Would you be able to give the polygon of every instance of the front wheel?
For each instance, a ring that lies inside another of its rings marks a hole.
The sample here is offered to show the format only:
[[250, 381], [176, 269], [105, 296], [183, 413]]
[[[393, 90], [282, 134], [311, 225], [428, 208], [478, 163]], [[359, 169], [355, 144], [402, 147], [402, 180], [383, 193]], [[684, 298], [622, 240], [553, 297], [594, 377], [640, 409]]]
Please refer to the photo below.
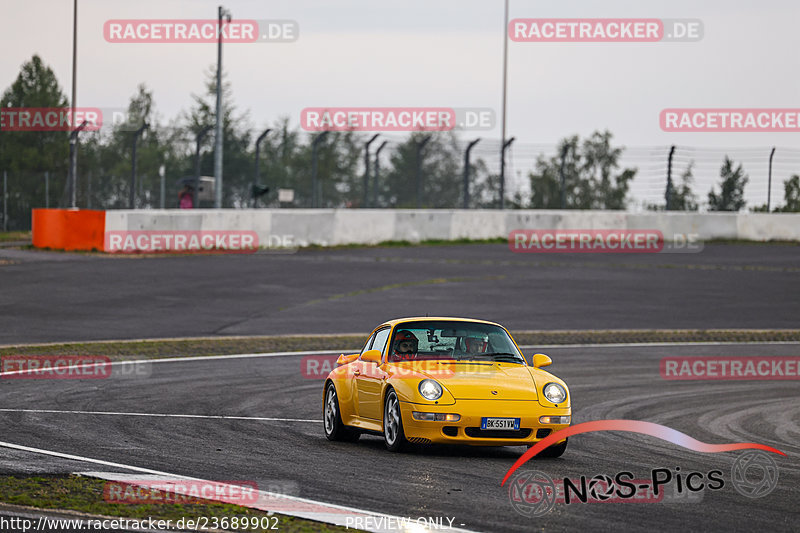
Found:
[[403, 427], [399, 401], [395, 392], [393, 389], [389, 389], [386, 397], [383, 420], [385, 445], [389, 451], [396, 452], [401, 451], [404, 447], [406, 443]]
[[357, 441], [360, 435], [357, 431], [347, 427], [343, 424], [340, 413], [337, 394], [333, 383], [329, 383], [326, 389], [323, 416], [325, 435], [328, 440], [335, 441]]

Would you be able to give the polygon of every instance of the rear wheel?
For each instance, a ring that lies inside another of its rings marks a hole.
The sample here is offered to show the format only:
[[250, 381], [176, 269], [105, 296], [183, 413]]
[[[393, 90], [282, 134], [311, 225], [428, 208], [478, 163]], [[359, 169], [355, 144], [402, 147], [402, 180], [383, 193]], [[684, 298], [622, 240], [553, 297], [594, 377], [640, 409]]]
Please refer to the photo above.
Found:
[[393, 452], [397, 452], [402, 450], [406, 443], [403, 427], [399, 401], [395, 392], [392, 388], [388, 390], [385, 403], [383, 424], [384, 428], [384, 438], [387, 449]]
[[323, 417], [325, 434], [327, 439], [333, 441], [357, 441], [360, 435], [358, 431], [347, 427], [343, 424], [340, 413], [337, 394], [333, 383], [329, 383], [326, 389], [324, 406], [323, 411]]
[[553, 445], [538, 453], [536, 457], [551, 458], [556, 458], [561, 456], [566, 451], [568, 439], [565, 439], [563, 443]]

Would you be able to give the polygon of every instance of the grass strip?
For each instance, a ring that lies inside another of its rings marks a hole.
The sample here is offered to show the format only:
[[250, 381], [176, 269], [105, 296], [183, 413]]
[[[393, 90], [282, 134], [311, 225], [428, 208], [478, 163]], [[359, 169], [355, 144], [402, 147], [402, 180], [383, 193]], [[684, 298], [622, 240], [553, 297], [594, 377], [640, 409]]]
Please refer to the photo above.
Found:
[[[111, 360], [152, 359], [171, 357], [219, 355], [296, 351], [334, 350], [349, 354], [358, 351], [366, 339], [365, 334], [281, 336], [169, 339], [126, 341], [102, 341], [77, 343], [33, 344], [0, 347], [0, 356], [15, 355], [93, 355], [108, 356]], [[575, 330], [525, 331], [511, 332], [516, 341], [522, 345], [649, 343], [673, 342], [678, 343], [713, 342], [800, 342], [800, 329], [714, 329], [702, 330], [682, 329], [662, 330]]]
[[[104, 487], [107, 481], [75, 475], [44, 475], [40, 476], [0, 476], [0, 502], [49, 510], [70, 510], [91, 515], [103, 517], [117, 517], [139, 519], [171, 520], [174, 525], [182, 518], [215, 517], [219, 518], [248, 517], [269, 517], [268, 513], [235, 505], [215, 502], [191, 504], [130, 504], [108, 503], [104, 501]], [[310, 520], [275, 514], [277, 518], [277, 531], [294, 533], [347, 531], [343, 528]], [[275, 531], [271, 529], [258, 527], [253, 529], [239, 529], [236, 531], [260, 532]], [[276, 523], [273, 518], [262, 523], [271, 526]]]

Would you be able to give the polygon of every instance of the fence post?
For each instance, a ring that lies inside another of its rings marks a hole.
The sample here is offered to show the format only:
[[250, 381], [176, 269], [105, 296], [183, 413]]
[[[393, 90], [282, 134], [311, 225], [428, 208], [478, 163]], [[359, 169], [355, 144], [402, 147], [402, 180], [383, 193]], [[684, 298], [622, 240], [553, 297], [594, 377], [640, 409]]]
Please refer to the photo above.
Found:
[[49, 209], [49, 171], [45, 171], [45, 207]]
[[771, 189], [771, 182], [772, 170], [773, 156], [777, 148], [773, 147], [770, 154], [769, 159], [768, 182], [768, 188], [767, 209], [767, 213], [771, 212], [770, 211]]
[[160, 177], [160, 208], [165, 210], [165, 188], [166, 190], [165, 183], [165, 165], [161, 165], [158, 172]]
[[422, 185], [421, 183], [422, 165], [421, 156], [422, 151], [426, 145], [432, 138], [430, 135], [416, 143], [416, 172], [415, 176], [416, 202], [416, 207], [418, 210], [421, 206]]
[[329, 132], [327, 131], [323, 131], [316, 137], [312, 143], [312, 207], [317, 208], [322, 194], [318, 192], [318, 180], [317, 176], [318, 164], [318, 146], [320, 142], [322, 142]]
[[362, 207], [365, 208], [369, 207], [369, 189], [370, 167], [370, 154], [369, 150], [370, 146], [377, 138], [381, 134], [374, 134], [365, 144], [365, 158], [364, 162], [365, 166], [365, 171], [363, 181], [363, 198]]
[[564, 169], [566, 156], [570, 146], [569, 144], [565, 144], [562, 148], [561, 157], [561, 161], [559, 173], [560, 173], [560, 206], [561, 210], [566, 209], [566, 183]]
[[465, 153], [463, 179], [463, 209], [469, 209], [469, 185], [470, 163], [470, 153], [472, 149], [481, 139], [479, 138], [468, 144]]
[[4, 232], [8, 231], [7, 199], [7, 171], [3, 170], [3, 230]]
[[668, 160], [667, 179], [666, 190], [665, 194], [666, 206], [665, 210], [667, 211], [671, 210], [671, 199], [672, 191], [673, 187], [671, 173], [672, 175], [672, 162], [674, 153], [676, 148], [675, 145], [672, 145], [669, 153]]
[[[506, 151], [514, 141], [516, 137], [512, 137], [506, 141], [502, 144], [501, 151], [501, 159], [500, 163], [501, 167], [500, 174], [500, 192], [499, 190], [500, 209], [505, 209], [505, 155]], [[505, 140], [505, 136], [503, 139]]]
[[379, 146], [376, 151], [375, 156], [375, 163], [373, 176], [372, 197], [372, 207], [378, 207], [378, 190], [380, 167], [380, 154], [382, 149], [387, 145], [388, 141], [383, 141]]

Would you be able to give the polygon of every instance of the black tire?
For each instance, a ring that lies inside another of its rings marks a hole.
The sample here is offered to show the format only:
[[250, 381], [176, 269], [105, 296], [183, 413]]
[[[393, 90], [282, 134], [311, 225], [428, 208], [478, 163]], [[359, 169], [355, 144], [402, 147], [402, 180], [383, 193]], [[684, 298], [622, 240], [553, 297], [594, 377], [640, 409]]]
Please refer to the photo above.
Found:
[[342, 421], [338, 401], [338, 396], [332, 382], [329, 382], [325, 390], [325, 394], [323, 406], [323, 419], [325, 435], [328, 440], [335, 441], [348, 441], [353, 442], [357, 441], [360, 436], [360, 432], [344, 425]]
[[538, 453], [536, 457], [549, 458], [556, 458], [561, 456], [566, 451], [568, 439], [565, 439], [563, 443], [553, 445]]
[[394, 390], [390, 388], [387, 393], [384, 406], [383, 427], [384, 439], [386, 447], [389, 451], [398, 452], [404, 449], [407, 443], [403, 429], [402, 418], [402, 414], [399, 405], [399, 400]]

